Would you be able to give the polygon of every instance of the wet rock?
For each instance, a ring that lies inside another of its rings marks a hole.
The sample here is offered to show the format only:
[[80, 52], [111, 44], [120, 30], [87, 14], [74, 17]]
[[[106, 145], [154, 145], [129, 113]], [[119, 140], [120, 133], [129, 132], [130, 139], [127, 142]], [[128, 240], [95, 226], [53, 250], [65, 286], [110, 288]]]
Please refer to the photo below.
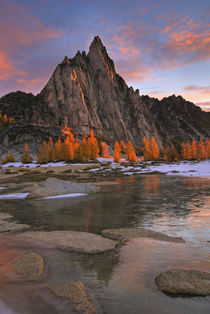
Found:
[[71, 282], [73, 283], [68, 283], [51, 286], [49, 286], [49, 289], [54, 292], [57, 296], [64, 297], [71, 300], [75, 305], [74, 310], [79, 312], [80, 313], [88, 313], [86, 314], [93, 313], [97, 313], [97, 311], [93, 305], [90, 299], [85, 286], [83, 283], [79, 282]]
[[151, 239], [162, 241], [167, 241], [179, 243], [185, 243], [185, 240], [179, 237], [176, 237], [168, 236], [164, 234], [157, 232], [140, 228], [142, 229], [133, 229], [129, 228], [125, 229], [119, 229], [121, 228], [117, 229], [110, 229], [104, 230], [103, 229], [102, 234], [104, 237], [123, 242], [126, 242], [132, 239], [140, 237], [153, 238]]
[[38, 184], [31, 190], [29, 196], [26, 198], [39, 198], [53, 196], [65, 194], [76, 193], [93, 193], [99, 191], [99, 188], [89, 184], [83, 184], [71, 182], [69, 181], [61, 180], [54, 178], [48, 178], [47, 180]]
[[4, 221], [13, 217], [13, 216], [9, 214], [5, 213], [0, 213], [0, 233], [2, 232], [19, 231], [25, 230], [29, 228], [30, 228], [30, 226], [23, 224], [19, 224], [14, 221], [15, 222], [10, 222], [6, 221]]
[[100, 253], [114, 249], [118, 242], [103, 238], [102, 236], [85, 232], [67, 231], [51, 231], [49, 232], [35, 231], [33, 232], [27, 232], [20, 236], [29, 237], [39, 241], [47, 242], [55, 246], [55, 247], [67, 250], [81, 252], [91, 254]]
[[8, 219], [13, 217], [13, 216], [7, 213], [0, 213], [0, 224], [2, 220]]
[[35, 252], [30, 252], [25, 254], [19, 259], [19, 260], [13, 263], [13, 268], [14, 266], [15, 271], [23, 277], [25, 281], [32, 281], [37, 280], [42, 276], [44, 269], [44, 261], [42, 257], [38, 254]]
[[210, 295], [210, 273], [205, 272], [196, 270], [173, 269], [175, 270], [169, 270], [161, 273], [154, 279], [160, 291], [171, 293], [174, 294], [179, 294], [203, 296]]

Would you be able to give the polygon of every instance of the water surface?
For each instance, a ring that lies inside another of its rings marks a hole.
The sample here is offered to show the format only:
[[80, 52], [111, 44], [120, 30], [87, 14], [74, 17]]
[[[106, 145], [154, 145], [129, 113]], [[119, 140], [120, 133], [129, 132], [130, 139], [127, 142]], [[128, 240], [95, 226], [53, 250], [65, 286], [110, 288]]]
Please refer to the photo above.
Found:
[[[200, 269], [210, 272], [210, 180], [206, 178], [193, 178], [159, 175], [147, 176], [136, 178], [116, 179], [117, 185], [106, 186], [100, 194], [85, 196], [80, 198], [31, 201], [1, 201], [0, 211], [12, 214], [17, 221], [29, 225], [35, 230], [71, 230], [91, 232], [100, 234], [103, 229], [114, 228], [138, 228], [142, 227], [174, 236], [182, 237], [186, 240], [186, 244], [159, 241], [143, 238], [133, 240], [113, 252], [92, 256], [61, 251], [53, 249], [39, 250], [45, 258], [47, 267], [43, 280], [39, 283], [22, 284], [0, 283], [0, 294], [2, 301], [13, 311], [23, 313], [70, 313], [66, 303], [53, 300], [42, 288], [47, 285], [54, 283], [79, 280], [86, 284], [99, 312], [106, 313], [210, 313], [210, 297], [197, 297], [191, 298], [173, 297], [160, 292], [155, 285], [154, 278], [159, 272], [176, 267]], [[7, 244], [14, 249], [19, 249], [20, 243]], [[33, 292], [25, 293], [26, 289]], [[40, 305], [37, 307], [37, 299]]]

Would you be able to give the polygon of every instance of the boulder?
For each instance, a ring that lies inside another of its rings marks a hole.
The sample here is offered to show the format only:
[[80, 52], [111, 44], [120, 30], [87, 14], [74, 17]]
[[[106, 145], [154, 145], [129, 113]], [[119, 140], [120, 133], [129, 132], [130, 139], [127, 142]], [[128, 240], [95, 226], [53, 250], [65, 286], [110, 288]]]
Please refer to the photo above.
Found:
[[25, 232], [22, 236], [34, 239], [35, 240], [47, 242], [53, 245], [58, 248], [66, 250], [87, 253], [91, 254], [100, 253], [111, 250], [115, 248], [118, 242], [106, 239], [99, 235], [94, 234], [85, 232], [67, 231], [52, 231], [48, 232], [42, 231], [33, 231], [31, 232]]
[[26, 198], [37, 198], [48, 197], [52, 196], [69, 194], [74, 193], [93, 193], [98, 192], [99, 188], [93, 185], [87, 184], [76, 183], [68, 181], [58, 179], [49, 177], [46, 181], [45, 181], [38, 184], [31, 190], [28, 197]]
[[120, 228], [118, 229], [107, 229], [102, 231], [102, 235], [107, 238], [108, 238], [122, 242], [126, 242], [132, 239], [140, 237], [153, 238], [151, 239], [162, 241], [167, 241], [179, 243], [185, 243], [185, 240], [179, 237], [176, 237], [168, 236], [159, 232], [148, 230], [142, 228], [138, 229], [125, 228]]
[[49, 286], [49, 289], [54, 292], [57, 296], [64, 297], [71, 300], [71, 302], [75, 305], [74, 310], [79, 312], [80, 313], [87, 313], [85, 314], [97, 313], [97, 311], [93, 305], [90, 299], [85, 286], [83, 283], [79, 282], [71, 282], [73, 283], [68, 283], [51, 286]]
[[13, 268], [14, 266], [15, 271], [23, 277], [25, 281], [32, 281], [37, 280], [42, 276], [44, 269], [44, 261], [42, 257], [38, 254], [35, 252], [30, 252], [25, 254], [19, 259], [19, 260], [13, 263]]
[[155, 281], [159, 289], [159, 290], [173, 294], [179, 294], [199, 296], [203, 296], [210, 295], [210, 273], [205, 272], [197, 270], [173, 269], [175, 270], [170, 270], [160, 273], [155, 279]]

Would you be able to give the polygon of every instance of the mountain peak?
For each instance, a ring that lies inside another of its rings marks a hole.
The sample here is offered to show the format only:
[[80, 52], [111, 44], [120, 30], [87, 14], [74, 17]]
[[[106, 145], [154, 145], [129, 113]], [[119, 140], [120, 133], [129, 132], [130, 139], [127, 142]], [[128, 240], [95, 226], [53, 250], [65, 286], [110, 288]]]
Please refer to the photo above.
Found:
[[95, 36], [94, 39], [91, 44], [89, 48], [89, 53], [88, 53], [89, 55], [93, 53], [93, 55], [95, 51], [101, 52], [103, 54], [107, 55], [107, 53], [106, 49], [103, 44], [99, 36]]
[[98, 35], [96, 36], [95, 36], [92, 42], [92, 44], [97, 45], [103, 46], [103, 44], [101, 39]]

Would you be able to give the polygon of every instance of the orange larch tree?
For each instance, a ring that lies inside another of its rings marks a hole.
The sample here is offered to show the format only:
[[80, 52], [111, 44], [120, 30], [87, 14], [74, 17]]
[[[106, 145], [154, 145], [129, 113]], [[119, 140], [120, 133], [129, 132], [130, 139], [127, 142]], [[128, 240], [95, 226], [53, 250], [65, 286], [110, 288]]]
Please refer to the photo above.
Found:
[[55, 150], [52, 138], [51, 136], [48, 143], [47, 154], [48, 163], [49, 162], [51, 162], [55, 160]]
[[198, 146], [196, 141], [194, 140], [192, 141], [191, 150], [191, 156], [193, 160], [199, 159], [198, 158]]
[[37, 163], [40, 164], [45, 164], [49, 161], [48, 156], [48, 146], [46, 141], [44, 139], [42, 146], [41, 146], [38, 154], [37, 155]]
[[129, 141], [126, 146], [125, 152], [126, 158], [126, 160], [128, 160], [132, 162], [136, 162], [137, 160], [137, 159], [136, 155], [135, 150], [131, 142], [132, 141]]
[[153, 136], [150, 141], [150, 145], [151, 157], [152, 160], [158, 160], [159, 158], [160, 152], [159, 154], [159, 149], [154, 136]]
[[111, 157], [108, 152], [108, 145], [104, 142], [103, 141], [101, 145], [102, 147], [102, 157], [105, 158], [110, 158]]
[[98, 156], [99, 158], [99, 150], [100, 152], [98, 142], [94, 134], [93, 130], [91, 130], [90, 135], [87, 142], [88, 143], [90, 155], [90, 159], [95, 160]]
[[24, 151], [21, 157], [21, 162], [24, 163], [22, 164], [31, 163], [32, 159], [28, 151], [28, 146], [25, 142]]
[[115, 162], [120, 162], [121, 158], [121, 148], [120, 144], [116, 141], [115, 143], [114, 150], [113, 158]]
[[144, 138], [143, 142], [144, 144], [143, 150], [144, 160], [148, 161], [146, 160], [151, 160], [152, 156], [151, 150], [150, 147], [150, 140], [145, 137]]

